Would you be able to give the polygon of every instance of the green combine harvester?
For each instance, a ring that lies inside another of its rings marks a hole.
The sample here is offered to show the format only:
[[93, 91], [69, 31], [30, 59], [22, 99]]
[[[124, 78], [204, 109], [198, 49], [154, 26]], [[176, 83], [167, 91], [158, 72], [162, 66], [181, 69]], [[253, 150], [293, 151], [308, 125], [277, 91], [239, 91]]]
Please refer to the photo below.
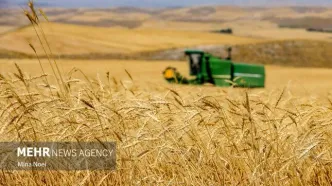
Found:
[[173, 67], [168, 67], [163, 73], [164, 77], [169, 83], [186, 84], [190, 84], [201, 85], [206, 83], [210, 83], [220, 87], [225, 87], [232, 86], [239, 87], [256, 88], [265, 86], [265, 69], [263, 65], [256, 65], [250, 64], [236, 63], [232, 62], [231, 55], [231, 48], [228, 49], [228, 57], [224, 59], [217, 57], [203, 51], [197, 50], [189, 50], [185, 51], [186, 56], [188, 56], [189, 60], [190, 71], [190, 75], [197, 77], [193, 79], [188, 79], [184, 77]]

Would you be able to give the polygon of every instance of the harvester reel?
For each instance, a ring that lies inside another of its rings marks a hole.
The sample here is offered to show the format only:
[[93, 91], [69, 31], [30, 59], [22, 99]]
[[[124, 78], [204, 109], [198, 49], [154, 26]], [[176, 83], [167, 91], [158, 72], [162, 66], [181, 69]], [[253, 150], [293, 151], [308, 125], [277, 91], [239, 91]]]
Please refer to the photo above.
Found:
[[177, 68], [171, 67], [167, 67], [163, 72], [164, 77], [169, 83], [173, 83], [186, 84], [188, 83], [187, 79], [182, 76], [176, 69]]

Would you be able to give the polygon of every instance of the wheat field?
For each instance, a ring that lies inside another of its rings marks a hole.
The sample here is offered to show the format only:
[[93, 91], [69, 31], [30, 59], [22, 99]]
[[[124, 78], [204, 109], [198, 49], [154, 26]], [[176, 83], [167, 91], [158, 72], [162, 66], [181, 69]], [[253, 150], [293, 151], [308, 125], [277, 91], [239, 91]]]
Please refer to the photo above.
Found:
[[[296, 68], [266, 65], [267, 76], [265, 89], [221, 88], [208, 85], [200, 86], [187, 86], [167, 84], [162, 77], [162, 70], [168, 66], [175, 66], [183, 74], [188, 75], [188, 65], [182, 61], [74, 60], [54, 59], [48, 55], [47, 59], [0, 59], [0, 129], [1, 141], [115, 141], [117, 145], [117, 167], [115, 171], [0, 171], [0, 185], [175, 185], [330, 185], [332, 174], [332, 143], [331, 139], [332, 101], [331, 69], [319, 68]], [[38, 54], [42, 52], [35, 42], [31, 40], [30, 50]], [[45, 44], [45, 53], [51, 52], [43, 34], [39, 44]], [[148, 49], [152, 46], [135, 45], [131, 50]], [[29, 13], [33, 26], [40, 26]], [[78, 34], [85, 31], [80, 29], [71, 35]], [[17, 37], [27, 37], [22, 31]], [[193, 44], [183, 40], [179, 44]], [[239, 41], [248, 43], [248, 39]], [[17, 50], [29, 50], [23, 47]], [[32, 37], [33, 31], [27, 38]]]
[[[332, 70], [327, 69], [291, 68], [267, 66], [267, 87], [263, 89], [220, 88], [208, 86], [191, 86], [169, 85], [162, 80], [161, 70], [169, 65], [177, 66], [180, 72], [187, 73], [187, 64], [182, 62], [98, 61], [58, 61], [58, 65], [63, 72], [64, 81], [70, 88], [66, 91], [57, 85], [47, 61], [42, 61], [46, 76], [38, 69], [39, 65], [35, 60], [23, 60], [9, 61], [0, 61], [1, 76], [0, 111], [1, 131], [2, 140], [11, 141], [23, 140], [44, 141], [93, 141], [97, 139], [117, 142], [117, 168], [115, 172], [99, 171], [77, 171], [73, 172], [57, 171], [37, 172], [3, 171], [0, 177], [0, 184], [5, 185], [49, 185], [53, 183], [64, 185], [239, 185], [329, 185], [331, 178], [331, 125], [332, 118], [330, 96], [332, 88], [330, 82]], [[80, 66], [80, 70], [72, 68]]]

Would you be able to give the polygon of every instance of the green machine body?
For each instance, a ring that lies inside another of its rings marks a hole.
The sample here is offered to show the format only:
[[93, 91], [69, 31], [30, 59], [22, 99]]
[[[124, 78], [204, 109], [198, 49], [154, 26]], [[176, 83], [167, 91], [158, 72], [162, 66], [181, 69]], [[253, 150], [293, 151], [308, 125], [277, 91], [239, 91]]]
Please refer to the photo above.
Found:
[[188, 57], [189, 67], [189, 71], [191, 76], [197, 76], [193, 79], [188, 79], [184, 77], [173, 67], [167, 67], [163, 73], [166, 80], [171, 83], [188, 84], [195, 84], [201, 85], [207, 83], [213, 84], [222, 87], [233, 86], [254, 88], [255, 87], [265, 87], [265, 67], [262, 65], [239, 63], [234, 63], [231, 59], [230, 51], [227, 58], [223, 59], [212, 55], [203, 51], [199, 50], [186, 50], [184, 54]]

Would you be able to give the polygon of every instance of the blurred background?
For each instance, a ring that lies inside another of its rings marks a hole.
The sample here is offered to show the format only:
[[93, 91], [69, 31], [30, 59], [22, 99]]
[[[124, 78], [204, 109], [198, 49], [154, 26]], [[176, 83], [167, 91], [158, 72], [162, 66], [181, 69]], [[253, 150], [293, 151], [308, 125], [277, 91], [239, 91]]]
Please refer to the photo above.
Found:
[[[112, 66], [113, 74], [117, 74], [125, 68], [132, 69], [132, 74], [146, 78], [139, 78], [144, 82], [153, 80], [159, 83], [165, 83], [161, 75], [164, 68], [171, 64], [181, 69], [183, 73], [188, 72], [188, 66], [185, 62], [183, 51], [188, 48], [203, 50], [219, 57], [226, 57], [225, 47], [233, 46], [233, 61], [240, 62], [262, 64], [266, 65], [267, 71], [267, 87], [281, 87], [292, 81], [297, 85], [307, 87], [314, 92], [322, 89], [325, 95], [329, 89], [331, 71], [323, 70], [332, 66], [332, 2], [328, 0], [305, 1], [301, 0], [266, 1], [260, 0], [211, 0], [207, 1], [187, 0], [182, 1], [164, 0], [157, 1], [147, 0], [126, 0], [122, 1], [110, 0], [78, 0], [66, 1], [34, 0], [41, 27], [46, 35], [53, 54], [62, 64], [65, 71], [69, 70], [74, 66], [84, 68], [90, 64], [93, 68], [84, 69], [94, 76], [96, 72], [103, 72]], [[36, 55], [29, 45], [33, 45], [39, 57], [43, 59], [47, 58], [33, 28], [21, 9], [28, 9], [27, 1], [21, 0], [1, 1], [0, 18], [0, 45], [1, 71], [5, 72], [12, 68], [12, 62], [20, 60], [20, 64], [31, 70], [39, 68], [31, 68], [35, 62], [37, 66]], [[43, 17], [38, 8], [42, 8], [48, 18]], [[145, 66], [140, 71], [137, 67]]]

